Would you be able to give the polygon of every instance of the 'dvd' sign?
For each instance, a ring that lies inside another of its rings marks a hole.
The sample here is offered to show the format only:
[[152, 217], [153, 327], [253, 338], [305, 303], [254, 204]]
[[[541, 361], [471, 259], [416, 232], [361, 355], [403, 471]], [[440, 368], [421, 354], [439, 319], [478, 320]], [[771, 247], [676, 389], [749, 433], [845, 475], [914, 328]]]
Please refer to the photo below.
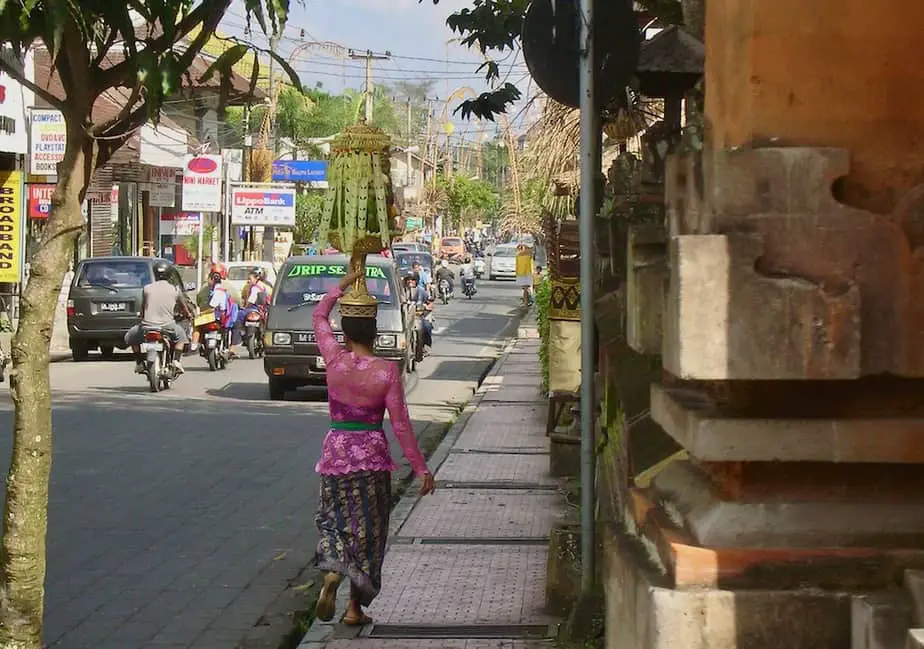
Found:
[[[532, 0], [525, 16], [522, 31], [522, 41], [524, 57], [532, 77], [544, 92], [560, 103], [577, 108], [580, 102], [579, 71], [581, 47], [579, 35], [579, 0]], [[641, 42], [641, 35], [636, 16], [629, 0], [594, 0], [594, 14], [595, 104], [602, 109], [618, 97], [625, 96], [625, 90], [636, 70]]]

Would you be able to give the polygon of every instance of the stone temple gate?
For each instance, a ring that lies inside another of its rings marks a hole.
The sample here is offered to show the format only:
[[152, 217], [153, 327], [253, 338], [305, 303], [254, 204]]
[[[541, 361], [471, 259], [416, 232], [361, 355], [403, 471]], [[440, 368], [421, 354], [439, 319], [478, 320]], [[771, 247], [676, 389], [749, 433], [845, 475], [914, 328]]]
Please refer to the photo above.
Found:
[[897, 649], [924, 646], [924, 571], [924, 46], [924, 2], [915, 0], [707, 0], [705, 150], [700, 154], [672, 157], [667, 166], [667, 222], [661, 242], [661, 282], [642, 281], [628, 268], [629, 295], [654, 311], [631, 342], [640, 353], [661, 354], [665, 378], [651, 388], [651, 416], [686, 452], [645, 484], [626, 489], [622, 530], [607, 544], [604, 561], [607, 596], [607, 646], [611, 649]]

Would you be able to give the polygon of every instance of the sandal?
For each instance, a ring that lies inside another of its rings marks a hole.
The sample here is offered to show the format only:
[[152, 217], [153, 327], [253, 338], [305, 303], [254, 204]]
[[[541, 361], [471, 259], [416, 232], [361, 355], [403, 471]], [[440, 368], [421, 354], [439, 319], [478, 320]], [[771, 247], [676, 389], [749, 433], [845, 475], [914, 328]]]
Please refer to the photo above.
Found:
[[333, 618], [336, 611], [336, 595], [341, 579], [341, 575], [334, 573], [328, 573], [325, 577], [323, 586], [320, 593], [316, 606], [316, 617], [322, 621], [327, 622]]
[[373, 619], [367, 615], [362, 612], [359, 617], [350, 617], [349, 613], [342, 618], [342, 623], [347, 626], [364, 626], [372, 623]]

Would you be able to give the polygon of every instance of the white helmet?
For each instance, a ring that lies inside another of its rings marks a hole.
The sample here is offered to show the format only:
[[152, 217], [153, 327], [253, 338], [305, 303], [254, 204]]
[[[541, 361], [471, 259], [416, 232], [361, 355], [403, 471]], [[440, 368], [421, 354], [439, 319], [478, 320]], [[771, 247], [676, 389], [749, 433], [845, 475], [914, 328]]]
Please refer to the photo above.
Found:
[[443, 259], [442, 261], [441, 259], [441, 267], [446, 268], [448, 267], [448, 260]]

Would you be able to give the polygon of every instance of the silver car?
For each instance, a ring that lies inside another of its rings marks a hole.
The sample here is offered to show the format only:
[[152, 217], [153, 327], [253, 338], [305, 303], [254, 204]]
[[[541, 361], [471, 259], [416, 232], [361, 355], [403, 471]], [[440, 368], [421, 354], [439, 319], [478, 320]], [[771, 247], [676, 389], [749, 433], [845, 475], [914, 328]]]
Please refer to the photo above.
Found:
[[488, 278], [492, 280], [504, 278], [511, 279], [516, 279], [516, 245], [506, 244], [496, 246], [491, 256]]

